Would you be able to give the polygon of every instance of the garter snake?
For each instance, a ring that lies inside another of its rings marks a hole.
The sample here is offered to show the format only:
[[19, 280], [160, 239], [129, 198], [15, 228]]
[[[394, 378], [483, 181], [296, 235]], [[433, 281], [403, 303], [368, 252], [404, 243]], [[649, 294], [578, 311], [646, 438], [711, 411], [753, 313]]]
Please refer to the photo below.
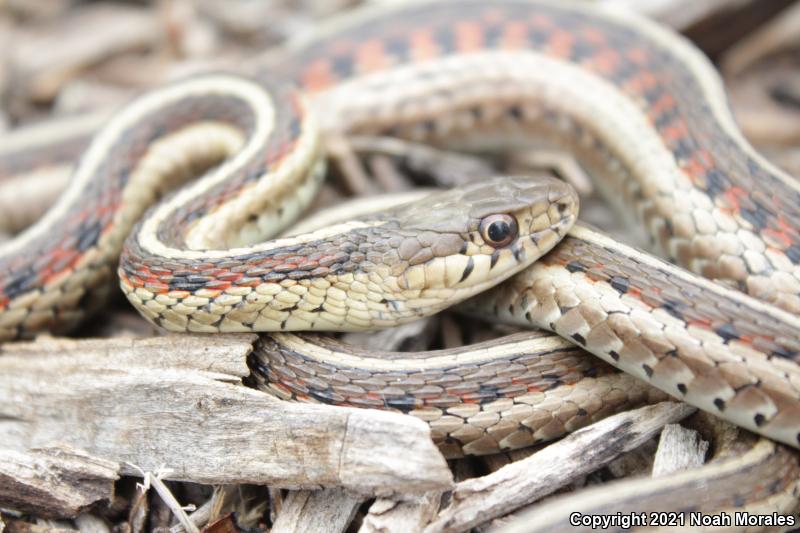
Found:
[[[508, 276], [554, 245], [569, 225], [575, 198], [563, 185], [495, 179], [425, 201], [412, 211], [398, 210], [286, 240], [260, 243], [268, 228], [285, 226], [305, 206], [322, 174], [317, 134], [393, 136], [447, 147], [494, 152], [517, 146], [566, 146], [595, 177], [606, 196], [653, 236], [653, 243], [667, 258], [713, 281], [707, 281], [580, 228], [539, 265], [519, 276], [541, 275], [512, 297], [502, 288], [482, 299], [506, 318], [544, 326], [669, 393], [772, 438], [798, 447], [800, 398], [797, 366], [800, 300], [800, 197], [797, 182], [759, 156], [740, 135], [728, 110], [721, 84], [705, 57], [677, 36], [637, 16], [574, 4], [522, 0], [441, 2], [417, 0], [351, 12], [258, 64], [246, 78], [222, 74], [192, 79], [144, 95], [111, 119], [82, 156], [69, 190], [53, 210], [22, 236], [0, 247], [0, 338], [9, 339], [73, 325], [98, 303], [130, 225], [170, 186], [210, 168], [201, 180], [167, 197], [130, 233], [118, 272], [124, 292], [141, 313], [164, 328], [183, 331], [340, 330], [386, 326], [441, 309]], [[532, 406], [505, 410], [478, 395], [459, 399], [493, 415], [480, 422], [488, 431], [510, 431], [504, 422]], [[495, 369], [513, 369], [507, 353], [495, 346], [486, 351]], [[331, 376], [319, 385], [337, 402], [340, 384]], [[445, 382], [424, 391], [433, 401], [449, 393]], [[368, 391], [358, 383], [347, 392], [367, 403]], [[478, 375], [467, 374], [469, 389], [486, 390]], [[511, 378], [513, 394], [536, 392]], [[412, 372], [405, 362], [393, 371], [402, 378]], [[300, 89], [280, 84], [292, 80]]]

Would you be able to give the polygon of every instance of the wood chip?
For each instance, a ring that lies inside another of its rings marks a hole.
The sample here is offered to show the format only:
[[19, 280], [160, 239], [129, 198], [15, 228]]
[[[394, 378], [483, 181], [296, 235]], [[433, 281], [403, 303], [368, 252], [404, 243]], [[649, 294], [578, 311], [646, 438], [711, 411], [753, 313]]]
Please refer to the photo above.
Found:
[[370, 507], [368, 513], [365, 517], [358, 533], [401, 533], [421, 531], [424, 526], [435, 517], [438, 510], [442, 494], [438, 492], [430, 492], [418, 498], [400, 502], [387, 499], [378, 499]]
[[676, 472], [702, 466], [709, 448], [709, 442], [702, 439], [699, 433], [693, 430], [684, 428], [677, 424], [671, 424], [664, 427], [655, 456], [652, 473], [652, 478], [666, 475]]
[[63, 84], [85, 68], [122, 52], [153, 48], [160, 40], [162, 31], [155, 13], [150, 10], [117, 4], [90, 4], [74, 10], [66, 18], [54, 23], [20, 31], [16, 38], [18, 46], [14, 47], [10, 57], [11, 67], [15, 82], [22, 85], [14, 89], [17, 94], [24, 94], [30, 100], [36, 102], [49, 102], [55, 97]]
[[721, 62], [721, 68], [726, 77], [739, 75], [754, 64], [781, 51], [797, 48], [800, 44], [800, 33], [796, 30], [800, 25], [800, 4], [795, 4], [788, 8], [777, 17], [751, 34], [744, 37], [727, 51]]
[[63, 441], [96, 456], [123, 463], [122, 473], [137, 475], [142, 470], [170, 469], [165, 478], [211, 484], [250, 483], [295, 488], [341, 487], [370, 495], [417, 494], [450, 488], [452, 478], [445, 461], [430, 439], [430, 428], [422, 421], [395, 413], [278, 401], [265, 393], [241, 386], [241, 377], [248, 374], [245, 358], [256, 335], [247, 334], [77, 341], [47, 338], [35, 343], [3, 345], [0, 349], [0, 413], [5, 436], [3, 446], [20, 451]]
[[0, 507], [49, 518], [73, 518], [96, 503], [103, 501], [110, 502], [114, 495], [114, 483], [118, 478], [119, 467], [116, 463], [93, 457], [81, 451], [65, 447], [25, 451], [18, 451], [0, 448]]
[[0, 181], [0, 230], [12, 234], [18, 232], [37, 221], [55, 202], [58, 197], [66, 188], [70, 180], [72, 166], [64, 164], [42, 169], [41, 171], [24, 175], [4, 181]]
[[[590, 532], [598, 530], [597, 524], [592, 524], [592, 520], [602, 520], [603, 516], [617, 518], [621, 522], [608, 524], [608, 529], [627, 530], [626, 522], [630, 519], [630, 528], [638, 530], [652, 529], [636, 527], [635, 518], [650, 517], [653, 512], [677, 512], [689, 510], [704, 515], [746, 510], [753, 513], [795, 514], [797, 507], [798, 479], [800, 468], [796, 451], [762, 438], [757, 439], [751, 436], [735, 443], [734, 448], [743, 448], [700, 467], [655, 478], [628, 478], [557, 497], [518, 515], [513, 522], [495, 533], [519, 533]], [[658, 529], [687, 531], [706, 530], [690, 523], [687, 516], [684, 524], [679, 527]], [[724, 526], [718, 531], [732, 531]], [[773, 529], [754, 528], [760, 532]]]
[[81, 533], [110, 533], [110, 529], [107, 523], [101, 518], [88, 513], [77, 516], [74, 521]]
[[77, 533], [79, 530], [72, 528], [68, 524], [61, 522], [52, 522], [43, 520], [39, 520], [35, 523], [19, 519], [8, 519], [6, 522], [6, 528], [3, 533]]
[[330, 533], [337, 533], [345, 531], [355, 515], [362, 498], [340, 489], [328, 489], [315, 491], [293, 491], [285, 499], [281, 510], [272, 528], [270, 533], [301, 533], [313, 531], [324, 531]]

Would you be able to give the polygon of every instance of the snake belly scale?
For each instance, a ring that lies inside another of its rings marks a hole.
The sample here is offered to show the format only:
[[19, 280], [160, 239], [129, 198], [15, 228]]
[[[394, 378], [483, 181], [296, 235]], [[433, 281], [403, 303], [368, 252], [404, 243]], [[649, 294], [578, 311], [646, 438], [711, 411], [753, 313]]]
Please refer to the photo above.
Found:
[[[672, 307], [670, 327], [723, 339], [716, 359], [731, 358], [756, 371], [746, 383], [734, 372], [717, 375], [730, 388], [688, 397], [677, 385], [687, 385], [673, 367], [655, 380], [640, 362], [626, 366], [621, 351], [586, 336], [577, 323], [548, 314], [542, 324], [673, 394], [696, 400], [701, 407], [797, 447], [796, 324], [790, 313], [800, 312], [800, 196], [797, 183], [753, 151], [734, 126], [719, 79], [702, 55], [670, 32], [637, 17], [576, 4], [522, 0], [441, 2], [426, 0], [371, 8], [347, 15], [253, 67], [249, 78], [221, 75], [195, 78], [142, 96], [110, 121], [80, 160], [72, 187], [43, 221], [0, 248], [0, 338], [9, 339], [72, 326], [96, 303], [97, 290], [106, 286], [123, 239], [151, 201], [165, 194], [164, 175], [171, 184], [224, 161], [190, 186], [168, 196], [133, 229], [124, 248], [119, 273], [124, 293], [143, 315], [163, 327], [177, 331], [342, 330], [388, 326], [444, 308], [512, 275], [555, 245], [571, 224], [577, 203], [573, 192], [556, 182], [497, 179], [446, 193], [418, 204], [294, 238], [262, 243], [269, 230], [283, 226], [307, 204], [322, 173], [319, 135], [383, 135], [478, 151], [502, 151], [513, 147], [554, 144], [571, 149], [613, 203], [636, 207], [633, 216], [667, 257], [720, 285], [705, 297], [724, 297], [737, 289], [754, 297], [735, 296], [756, 314], [776, 320], [772, 338], [747, 335], [742, 320], [730, 319], [722, 329], [712, 327], [720, 318], [698, 316], [716, 306], [693, 307], [691, 316]], [[678, 344], [662, 353], [700, 372], [689, 347]], [[624, 248], [617, 259], [632, 280], [637, 274], [634, 253]], [[621, 276], [607, 272], [608, 262], [591, 265], [617, 293]], [[613, 312], [596, 306], [581, 309], [598, 324]], [[686, 284], [686, 276], [664, 262], [659, 271]], [[490, 348], [496, 365], [510, 365], [507, 352]], [[764, 403], [730, 400], [744, 389]], [[632, 353], [643, 346], [623, 335], [616, 338]], [[519, 308], [533, 318], [536, 301], [530, 297]], [[765, 383], [784, 392], [780, 397], [763, 393]], [[567, 271], [579, 267], [569, 261], [560, 266]], [[279, 84], [294, 81], [298, 91]], [[568, 305], [556, 308], [570, 318]]]

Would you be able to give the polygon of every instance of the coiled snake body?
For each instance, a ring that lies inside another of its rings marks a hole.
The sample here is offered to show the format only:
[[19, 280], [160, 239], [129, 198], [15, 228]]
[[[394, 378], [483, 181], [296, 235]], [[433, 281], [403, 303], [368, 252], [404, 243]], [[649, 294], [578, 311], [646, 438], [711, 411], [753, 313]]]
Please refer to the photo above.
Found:
[[[718, 78], [706, 60], [685, 41], [639, 17], [570, 4], [523, 0], [438, 2], [427, 0], [365, 9], [289, 45], [280, 59], [260, 63], [247, 78], [221, 74], [192, 79], [143, 95], [110, 121], [82, 156], [69, 191], [37, 225], [0, 248], [0, 339], [11, 339], [72, 326], [97, 304], [128, 232], [119, 272], [123, 291], [144, 316], [166, 329], [198, 332], [231, 331], [354, 330], [388, 326], [440, 310], [514, 274], [551, 248], [572, 223], [577, 201], [566, 185], [519, 178], [490, 180], [384, 213], [292, 238], [262, 243], [267, 233], [284, 226], [307, 204], [322, 175], [320, 136], [377, 135], [480, 151], [555, 144], [570, 149], [597, 180], [601, 190], [651, 233], [655, 245], [669, 258], [712, 282], [580, 227], [533, 267], [466, 305], [508, 320], [545, 327], [663, 391], [795, 448], [800, 442], [800, 320], [800, 193], [796, 182], [755, 153], [735, 128]], [[560, 341], [516, 338], [472, 349], [378, 362], [332, 341], [281, 333], [265, 337], [255, 364], [266, 387], [283, 396], [347, 404], [401, 408], [430, 420], [458, 448], [471, 442], [475, 453], [530, 444], [657, 393], [632, 381], [604, 382], [607, 370], [569, 361], [572, 349]], [[177, 182], [212, 167], [203, 178], [162, 201], [130, 232], [146, 207]], [[556, 358], [531, 374], [546, 344]], [[543, 416], [542, 398], [563, 410]], [[591, 387], [581, 391], [578, 378], [590, 378]], [[286, 88], [280, 81], [294, 81], [301, 89]], [[265, 367], [272, 356], [286, 364]]]

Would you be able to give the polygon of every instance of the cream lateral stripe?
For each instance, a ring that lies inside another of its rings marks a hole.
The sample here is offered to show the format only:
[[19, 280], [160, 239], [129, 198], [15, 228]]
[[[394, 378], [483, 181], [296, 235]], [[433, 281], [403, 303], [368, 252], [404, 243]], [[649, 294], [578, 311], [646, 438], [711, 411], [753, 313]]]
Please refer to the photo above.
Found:
[[196, 259], [211, 258], [223, 258], [265, 251], [323, 240], [339, 234], [344, 234], [356, 229], [373, 228], [385, 225], [384, 221], [372, 221], [368, 222], [356, 221], [350, 221], [309, 233], [285, 238], [277, 239], [252, 246], [219, 250], [181, 250], [167, 247], [160, 241], [155, 240], [154, 233], [144, 233], [144, 227], [139, 234], [140, 242], [144, 248], [154, 253], [168, 257]]
[[567, 235], [595, 245], [618, 251], [620, 255], [630, 257], [640, 262], [667, 273], [686, 282], [687, 284], [699, 286], [718, 295], [755, 310], [794, 327], [800, 329], [800, 318], [779, 308], [769, 305], [736, 290], [730, 290], [711, 281], [686, 271], [656, 257], [640, 252], [633, 248], [618, 242], [602, 234], [596, 232], [580, 224], [576, 224]]
[[[114, 116], [104, 130], [104, 134], [93, 141], [82, 157], [68, 189], [64, 192], [57, 203], [34, 225], [14, 239], [0, 245], [0, 256], [13, 255], [39, 237], [50, 232], [56, 221], [68, 211], [70, 207], [79, 201], [79, 197], [112, 147], [126, 130], [140, 121], [142, 116], [150, 114], [176, 102], [191, 97], [218, 93], [224, 96], [229, 94], [240, 95], [246, 101], [257, 100], [261, 106], [266, 100], [267, 110], [258, 110], [259, 113], [271, 113], [263, 118], [270, 118], [272, 111], [271, 100], [261, 87], [251, 82], [230, 76], [220, 75], [209, 75], [195, 81], [185, 81], [177, 85], [169, 86], [152, 93], [147, 93], [127, 106], [119, 113]], [[267, 124], [271, 130], [271, 119]]]
[[433, 355], [424, 359], [414, 358], [386, 359], [350, 354], [344, 352], [331, 350], [313, 343], [298, 335], [283, 333], [270, 333], [274, 340], [288, 349], [314, 359], [319, 362], [375, 371], [392, 371], [402, 367], [419, 371], [447, 366], [475, 364], [522, 354], [546, 353], [557, 350], [576, 350], [574, 345], [559, 337], [540, 337], [497, 345], [485, 348], [444, 355]]

